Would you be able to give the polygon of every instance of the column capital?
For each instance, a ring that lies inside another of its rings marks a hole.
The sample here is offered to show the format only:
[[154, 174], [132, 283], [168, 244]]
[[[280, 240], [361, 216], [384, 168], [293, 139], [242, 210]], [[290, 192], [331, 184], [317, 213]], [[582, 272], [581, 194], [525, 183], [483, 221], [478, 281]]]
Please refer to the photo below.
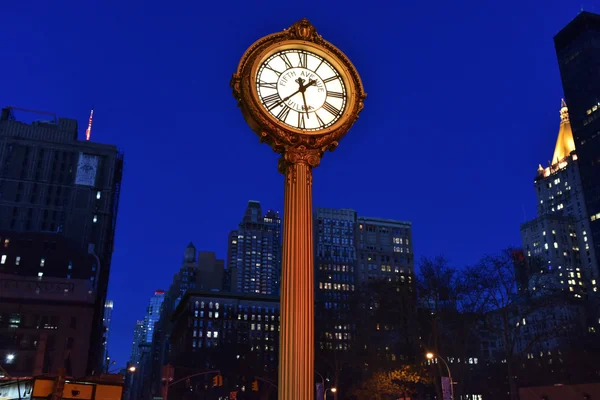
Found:
[[295, 147], [288, 147], [283, 151], [282, 156], [279, 160], [278, 168], [280, 172], [285, 174], [290, 165], [299, 164], [304, 164], [310, 167], [317, 167], [320, 163], [321, 158], [324, 152], [320, 149], [310, 149], [303, 145]]

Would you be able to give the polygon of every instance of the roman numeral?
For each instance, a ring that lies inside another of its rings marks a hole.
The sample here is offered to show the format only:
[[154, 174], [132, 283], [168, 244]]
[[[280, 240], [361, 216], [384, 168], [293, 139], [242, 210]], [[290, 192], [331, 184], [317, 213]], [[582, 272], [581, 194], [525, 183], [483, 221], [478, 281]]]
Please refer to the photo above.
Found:
[[305, 129], [305, 124], [304, 113], [299, 112], [298, 115], [298, 121], [297, 125], [299, 129]]
[[325, 83], [327, 83], [335, 80], [339, 78], [337, 76], [333, 76], [333, 77], [328, 78], [322, 81]]
[[276, 82], [272, 83], [264, 82], [265, 81], [260, 81], [258, 86], [264, 88], [277, 89], [277, 84]]
[[281, 99], [278, 93], [274, 93], [274, 94], [269, 95], [262, 98], [263, 103], [269, 110], [280, 103]]
[[335, 116], [339, 114], [340, 110], [335, 107], [326, 101], [323, 105], [322, 108], [329, 112], [331, 114]]
[[293, 67], [289, 59], [286, 54], [281, 54], [280, 57], [284, 62], [286, 66], [286, 69], [292, 68]]
[[283, 107], [277, 115], [276, 117], [280, 120], [283, 121], [285, 121], [291, 109], [289, 106], [285, 105]]
[[282, 73], [272, 68], [270, 65], [266, 64], [265, 67], [265, 68], [270, 70], [275, 73], [278, 76], [278, 78], [281, 74]]
[[332, 91], [328, 91], [327, 93], [327, 97], [330, 97], [343, 99], [344, 97], [343, 93], [339, 92]]
[[324, 121], [320, 118], [318, 114], [315, 112], [316, 117], [319, 123], [319, 124], [320, 127], [324, 127], [326, 125]]
[[316, 73], [317, 71], [323, 63], [324, 62], [324, 58], [323, 60], [322, 58], [320, 62], [314, 71]]
[[303, 68], [307, 68], [307, 53], [302, 52], [298, 52], [300, 53], [297, 53], [299, 58], [299, 63], [298, 67]]

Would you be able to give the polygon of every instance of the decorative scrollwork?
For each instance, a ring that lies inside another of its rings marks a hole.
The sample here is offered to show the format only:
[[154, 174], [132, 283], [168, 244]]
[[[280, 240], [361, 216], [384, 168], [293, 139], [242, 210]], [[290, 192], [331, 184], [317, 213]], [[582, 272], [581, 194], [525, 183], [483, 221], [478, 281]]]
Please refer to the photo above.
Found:
[[303, 19], [295, 23], [288, 29], [284, 30], [287, 34], [289, 39], [295, 39], [309, 41], [315, 41], [321, 39], [321, 36], [317, 34], [316, 29], [305, 17]]

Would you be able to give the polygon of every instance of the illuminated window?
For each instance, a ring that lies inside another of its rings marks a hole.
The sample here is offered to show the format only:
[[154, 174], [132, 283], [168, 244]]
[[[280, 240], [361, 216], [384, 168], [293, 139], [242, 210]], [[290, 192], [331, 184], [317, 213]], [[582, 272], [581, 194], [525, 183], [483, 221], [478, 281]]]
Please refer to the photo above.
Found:
[[7, 257], [7, 255], [2, 255], [1, 257], [0, 264], [5, 264]]
[[45, 258], [42, 257], [40, 261], [40, 266], [43, 267], [44, 267], [45, 263]]
[[101, 191], [97, 191], [96, 198], [96, 199], [100, 199], [101, 197]]
[[5, 248], [8, 247], [9, 243], [10, 243], [10, 239], [5, 239], [4, 242], [4, 246]]
[[38, 272], [38, 276], [39, 278], [43, 277], [43, 272]]
[[16, 265], [19, 265], [20, 263], [21, 257], [19, 256], [17, 256], [15, 262]]

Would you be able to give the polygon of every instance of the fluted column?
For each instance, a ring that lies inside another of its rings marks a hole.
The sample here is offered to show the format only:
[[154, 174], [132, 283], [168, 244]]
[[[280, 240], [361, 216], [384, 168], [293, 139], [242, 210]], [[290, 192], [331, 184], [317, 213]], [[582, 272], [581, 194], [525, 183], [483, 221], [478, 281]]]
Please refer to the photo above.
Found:
[[282, 267], [281, 288], [281, 307], [278, 399], [283, 400], [313, 400], [315, 395], [314, 378], [314, 277], [312, 213], [312, 168], [319, 164], [321, 155], [320, 151], [308, 150], [301, 145], [300, 147], [287, 149], [279, 163], [279, 170], [284, 174], [285, 180]]

